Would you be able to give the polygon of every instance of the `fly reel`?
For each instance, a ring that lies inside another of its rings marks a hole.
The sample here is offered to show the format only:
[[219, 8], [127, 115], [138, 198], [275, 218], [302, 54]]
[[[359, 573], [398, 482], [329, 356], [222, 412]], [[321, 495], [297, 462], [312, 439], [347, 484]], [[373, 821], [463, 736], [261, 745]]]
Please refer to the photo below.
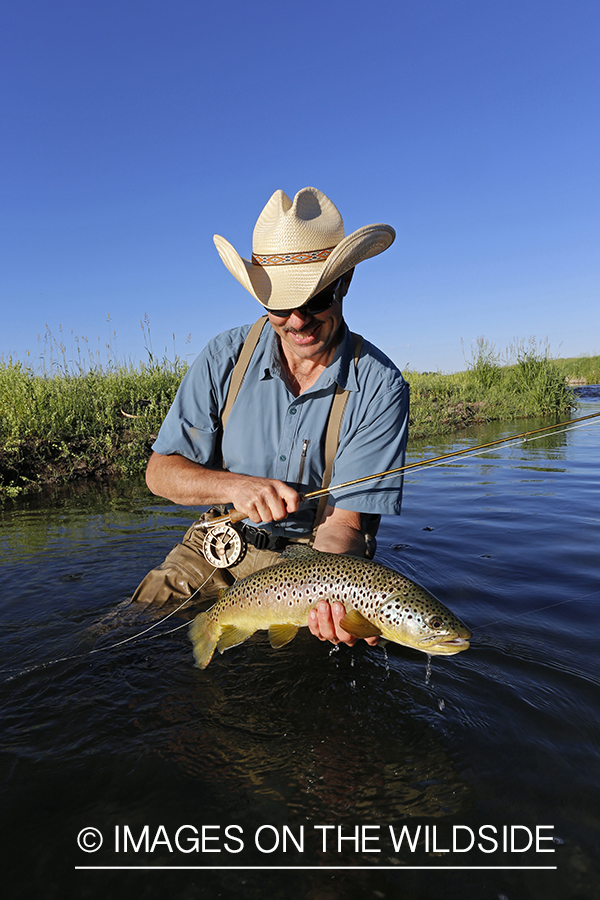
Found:
[[234, 566], [242, 560], [246, 552], [246, 541], [238, 531], [230, 524], [220, 523], [206, 528], [202, 550], [207, 561], [216, 568], [229, 568]]

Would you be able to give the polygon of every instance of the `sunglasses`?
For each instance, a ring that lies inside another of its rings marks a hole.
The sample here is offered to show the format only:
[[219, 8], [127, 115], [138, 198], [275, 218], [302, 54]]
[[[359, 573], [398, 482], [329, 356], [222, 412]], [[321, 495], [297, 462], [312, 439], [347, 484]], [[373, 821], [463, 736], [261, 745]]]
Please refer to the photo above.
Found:
[[288, 318], [293, 312], [297, 312], [302, 315], [315, 315], [323, 312], [330, 308], [336, 299], [336, 293], [342, 279], [341, 276], [338, 280], [321, 291], [301, 306], [283, 310], [268, 310], [270, 314], [278, 318]]

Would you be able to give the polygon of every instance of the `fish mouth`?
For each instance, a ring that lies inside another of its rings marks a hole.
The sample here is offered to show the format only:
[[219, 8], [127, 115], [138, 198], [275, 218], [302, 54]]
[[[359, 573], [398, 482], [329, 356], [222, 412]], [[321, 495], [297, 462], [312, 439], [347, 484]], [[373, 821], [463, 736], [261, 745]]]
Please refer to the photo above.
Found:
[[455, 637], [444, 640], [438, 640], [434, 643], [430, 644], [426, 641], [421, 642], [422, 645], [420, 649], [429, 654], [444, 655], [453, 655], [468, 649], [470, 645], [469, 639], [460, 637]]

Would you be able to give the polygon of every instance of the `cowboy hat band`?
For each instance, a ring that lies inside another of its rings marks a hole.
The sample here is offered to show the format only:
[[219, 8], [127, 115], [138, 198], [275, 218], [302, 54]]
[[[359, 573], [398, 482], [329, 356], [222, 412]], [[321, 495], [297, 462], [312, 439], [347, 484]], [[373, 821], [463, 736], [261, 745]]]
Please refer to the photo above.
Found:
[[223, 262], [236, 279], [268, 310], [287, 309], [300, 306], [362, 261], [379, 254], [389, 247], [395, 238], [395, 231], [390, 225], [378, 224], [364, 226], [346, 237], [341, 215], [331, 200], [315, 188], [309, 187], [298, 192], [293, 201], [281, 190], [274, 193], [259, 216], [253, 234], [252, 260], [242, 258], [228, 241], [218, 235], [214, 235], [214, 241]]

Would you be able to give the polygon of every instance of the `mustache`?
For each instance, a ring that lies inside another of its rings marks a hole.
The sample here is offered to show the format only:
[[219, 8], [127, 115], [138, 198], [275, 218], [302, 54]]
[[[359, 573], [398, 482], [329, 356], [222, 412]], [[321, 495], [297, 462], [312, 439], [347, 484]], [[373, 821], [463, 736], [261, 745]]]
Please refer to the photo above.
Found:
[[311, 333], [317, 329], [321, 323], [316, 322], [313, 318], [312, 320], [305, 324], [302, 328], [298, 329], [288, 325], [283, 327], [284, 333], [300, 334], [304, 334]]

